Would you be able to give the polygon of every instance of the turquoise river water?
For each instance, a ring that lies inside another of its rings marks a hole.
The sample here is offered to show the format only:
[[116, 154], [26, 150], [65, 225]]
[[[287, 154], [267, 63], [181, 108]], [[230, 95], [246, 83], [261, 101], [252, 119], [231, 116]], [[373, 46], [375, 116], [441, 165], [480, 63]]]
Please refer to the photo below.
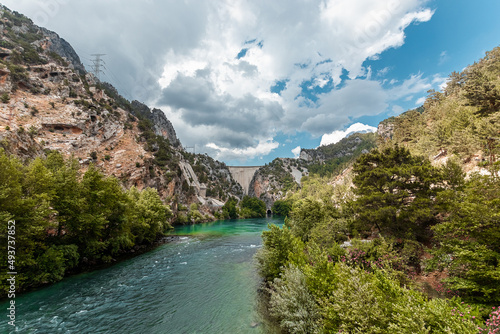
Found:
[[[140, 334], [167, 333], [218, 333], [265, 333], [264, 325], [257, 309], [257, 290], [259, 286], [259, 279], [256, 273], [253, 256], [261, 244], [261, 234], [269, 223], [281, 224], [283, 220], [269, 218], [217, 222], [176, 228], [175, 233], [183, 236], [177, 241], [163, 245], [151, 251], [108, 268], [68, 278], [52, 286], [16, 297], [16, 330], [7, 324], [8, 319], [5, 315], [0, 324], [0, 333], [136, 333]], [[6, 315], [7, 302], [1, 302], [0, 307]]]

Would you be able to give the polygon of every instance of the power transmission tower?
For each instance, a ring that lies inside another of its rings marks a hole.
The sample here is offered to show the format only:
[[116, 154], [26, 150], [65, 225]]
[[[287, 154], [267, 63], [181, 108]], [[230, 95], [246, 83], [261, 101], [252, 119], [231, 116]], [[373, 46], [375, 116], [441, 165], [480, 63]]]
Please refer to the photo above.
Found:
[[193, 154], [197, 154], [195, 152], [195, 146], [187, 146], [183, 148], [187, 151], [190, 149], [192, 149]]
[[100, 80], [100, 73], [104, 73], [101, 69], [101, 65], [102, 67], [105, 62], [101, 57], [105, 55], [106, 54], [94, 54], [90, 55], [96, 57], [93, 59], [92, 60], [93, 65], [91, 67], [93, 73], [97, 79], [99, 82]]

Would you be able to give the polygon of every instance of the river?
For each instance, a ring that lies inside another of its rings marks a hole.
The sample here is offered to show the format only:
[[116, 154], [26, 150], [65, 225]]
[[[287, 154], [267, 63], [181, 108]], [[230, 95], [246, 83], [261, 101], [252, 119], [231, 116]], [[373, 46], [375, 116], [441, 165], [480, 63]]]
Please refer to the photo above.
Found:
[[[138, 333], [142, 334], [155, 333], [218, 333], [262, 333], [267, 332], [257, 309], [257, 292], [259, 281], [252, 258], [261, 244], [261, 234], [269, 223], [282, 224], [282, 219], [267, 218], [225, 221], [176, 228], [174, 233], [181, 236], [179, 241], [166, 244], [146, 253], [104, 269], [71, 277], [49, 287], [18, 296], [16, 300], [16, 332], [7, 323], [7, 317], [1, 320], [0, 333]], [[0, 306], [4, 311], [8, 306], [7, 302], [2, 302]]]

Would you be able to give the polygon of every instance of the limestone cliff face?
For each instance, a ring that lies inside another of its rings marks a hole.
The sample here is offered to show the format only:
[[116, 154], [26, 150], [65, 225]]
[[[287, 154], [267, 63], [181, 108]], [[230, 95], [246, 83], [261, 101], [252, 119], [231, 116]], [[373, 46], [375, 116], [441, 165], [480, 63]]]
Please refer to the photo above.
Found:
[[281, 199], [284, 195], [281, 189], [281, 185], [275, 181], [271, 181], [270, 177], [261, 173], [256, 173], [253, 178], [250, 185], [249, 192], [249, 196], [258, 198], [262, 200], [266, 205], [266, 210], [270, 210], [275, 201]]
[[[0, 147], [9, 153], [27, 159], [45, 155], [46, 150], [57, 150], [67, 157], [73, 157], [79, 161], [83, 173], [92, 162], [107, 175], [112, 175], [118, 178], [126, 188], [135, 186], [140, 189], [146, 187], [156, 188], [163, 199], [172, 206], [174, 213], [178, 203], [211, 202], [204, 198], [201, 185], [196, 189], [190, 185], [192, 181], [180, 168], [206, 159], [193, 157], [184, 151], [172, 125], [161, 110], [150, 108], [136, 101], [131, 103], [125, 99], [109, 84], [96, 82], [94, 76], [86, 73], [77, 55], [68, 43], [52, 32], [36, 26], [27, 18], [0, 6]], [[227, 169], [219, 163], [211, 162], [208, 175], [216, 199], [240, 195], [238, 187]]]
[[270, 210], [275, 201], [283, 198], [289, 190], [297, 189], [300, 185], [300, 180], [302, 176], [308, 175], [307, 169], [302, 169], [297, 163], [296, 159], [282, 158], [277, 158], [269, 164], [261, 167], [255, 173], [250, 185], [248, 193], [249, 196], [257, 197], [265, 202], [267, 210]]
[[85, 69], [79, 57], [75, 51], [67, 41], [62, 38], [56, 33], [40, 26], [40, 32], [45, 38], [34, 43], [35, 46], [38, 46], [50, 52], [53, 52], [66, 59], [70, 63], [70, 67], [74, 68], [77, 72], [81, 73], [85, 73]]
[[154, 126], [154, 131], [156, 135], [162, 136], [168, 139], [173, 146], [177, 147], [181, 144], [178, 138], [177, 138], [175, 130], [172, 124], [167, 118], [162, 110], [155, 108], [151, 110], [148, 106], [138, 101], [134, 101], [131, 103], [132, 107], [132, 113], [137, 116], [140, 115], [144, 116], [152, 122]]
[[377, 133], [381, 138], [386, 139], [390, 139], [393, 137], [395, 124], [394, 125], [394, 120], [388, 119], [380, 123], [379, 124], [377, 128]]

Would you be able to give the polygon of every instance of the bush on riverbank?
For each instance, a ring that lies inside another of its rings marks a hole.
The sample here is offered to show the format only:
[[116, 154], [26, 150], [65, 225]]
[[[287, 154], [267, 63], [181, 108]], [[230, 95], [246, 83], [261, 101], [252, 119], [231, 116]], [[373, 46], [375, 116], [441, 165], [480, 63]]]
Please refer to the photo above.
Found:
[[[17, 273], [17, 292], [62, 279], [67, 272], [78, 271], [78, 267], [87, 267], [110, 262], [114, 257], [127, 252], [136, 246], [151, 245], [163, 232], [171, 227], [167, 220], [171, 213], [169, 208], [162, 203], [155, 189], [138, 190], [134, 187], [128, 191], [124, 190], [116, 178], [106, 177], [92, 165], [80, 178], [78, 173], [79, 165], [75, 159], [64, 159], [59, 152], [50, 152], [46, 158], [38, 158], [24, 165], [15, 157], [6, 155], [4, 151], [0, 149], [0, 234], [5, 241], [8, 234], [8, 221], [15, 221], [15, 253], [15, 261], [10, 262]], [[4, 296], [8, 288], [6, 280], [6, 271], [1, 271], [0, 296]], [[5, 252], [0, 252], [0, 263], [9, 263]]]

